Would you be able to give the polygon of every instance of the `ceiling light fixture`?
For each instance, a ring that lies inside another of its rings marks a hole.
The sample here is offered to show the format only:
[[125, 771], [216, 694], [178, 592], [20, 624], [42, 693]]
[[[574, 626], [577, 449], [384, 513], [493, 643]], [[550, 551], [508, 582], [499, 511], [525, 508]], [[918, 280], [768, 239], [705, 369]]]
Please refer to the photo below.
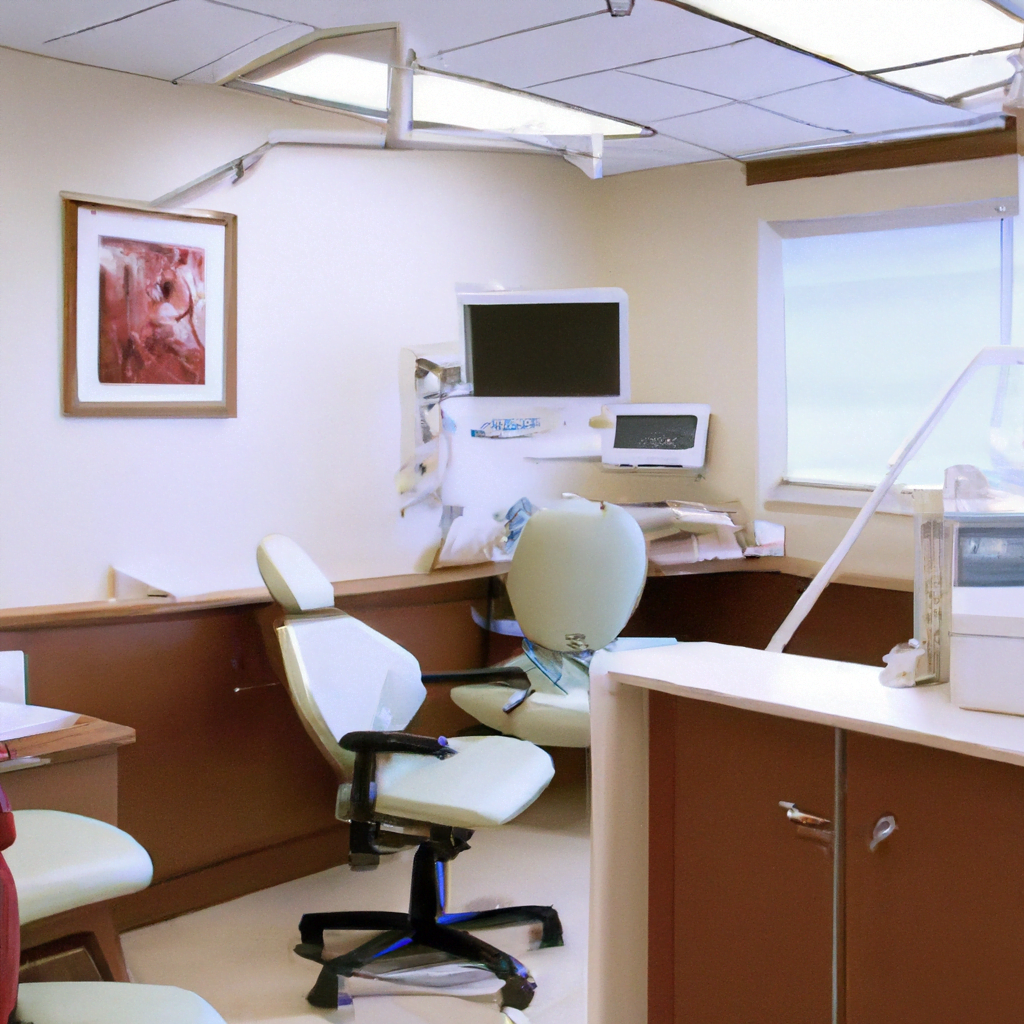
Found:
[[877, 77], [905, 88], [932, 95], [948, 101], [966, 97], [1005, 85], [1013, 77], [1015, 70], [1009, 59], [1018, 52], [1015, 48], [984, 54], [979, 54], [877, 73]]
[[260, 90], [321, 102], [347, 110], [372, 116], [387, 117], [390, 72], [388, 64], [336, 53], [323, 53], [288, 69], [260, 77], [250, 76], [245, 79], [246, 83]]
[[871, 73], [1020, 46], [1024, 32], [1023, 20], [988, 0], [845, 0], [841, 3], [813, 0], [670, 0], [697, 12], [707, 14], [767, 38], [832, 61], [857, 72]]
[[448, 126], [519, 137], [542, 136], [578, 136], [633, 137], [652, 133], [640, 125], [611, 118], [538, 97], [452, 76], [417, 71], [414, 76], [412, 111], [414, 127]]

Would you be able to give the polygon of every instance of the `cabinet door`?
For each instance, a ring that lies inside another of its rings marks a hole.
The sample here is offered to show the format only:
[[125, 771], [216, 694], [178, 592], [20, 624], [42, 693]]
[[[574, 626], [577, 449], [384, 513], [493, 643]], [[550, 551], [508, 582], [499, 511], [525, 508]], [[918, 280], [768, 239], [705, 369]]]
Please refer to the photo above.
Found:
[[[1024, 769], [921, 746], [850, 733], [847, 750], [846, 921], [847, 933], [847, 1024], [953, 1024], [1024, 1020]], [[885, 815], [893, 815], [898, 829], [871, 850], [870, 845], [875, 824]]]
[[779, 801], [792, 801], [802, 812], [833, 818], [833, 729], [682, 698], [651, 694], [651, 946], [650, 1024], [826, 1024], [831, 1018], [832, 846], [789, 821]]

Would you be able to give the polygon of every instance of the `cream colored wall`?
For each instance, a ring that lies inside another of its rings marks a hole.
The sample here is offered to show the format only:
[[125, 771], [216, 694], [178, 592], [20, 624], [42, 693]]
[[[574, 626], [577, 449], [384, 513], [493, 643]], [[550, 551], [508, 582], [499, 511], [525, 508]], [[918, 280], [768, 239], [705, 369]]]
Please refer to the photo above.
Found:
[[[707, 479], [689, 488], [694, 498], [739, 499], [758, 516], [786, 524], [787, 555], [822, 562], [842, 537], [855, 511], [759, 504], [758, 480], [758, 232], [763, 222], [839, 216], [1017, 195], [1017, 168], [1014, 156], [941, 165], [859, 173], [747, 187], [742, 166], [725, 162], [669, 168], [617, 176], [599, 183], [599, 201], [603, 248], [609, 256], [606, 281], [624, 287], [631, 298], [632, 400], [709, 402], [714, 418]], [[876, 515], [840, 571], [882, 577], [913, 578], [912, 524], [908, 516]]]
[[60, 190], [147, 201], [260, 144], [274, 127], [338, 127], [345, 118], [215, 87], [181, 86], [0, 50], [0, 580], [0, 607], [58, 603], [105, 598], [109, 564], [184, 593], [259, 585], [253, 552], [260, 537], [273, 530], [293, 534], [335, 580], [409, 572], [434, 532], [438, 515], [400, 517], [392, 479], [399, 460], [398, 356], [402, 345], [450, 342], [457, 338], [455, 284], [491, 281], [522, 287], [566, 287], [599, 284], [596, 249], [590, 236], [592, 185], [580, 172], [554, 157], [323, 149], [274, 150], [244, 183], [209, 194], [195, 205], [234, 212], [239, 219], [237, 420], [72, 419], [60, 415], [61, 291]]

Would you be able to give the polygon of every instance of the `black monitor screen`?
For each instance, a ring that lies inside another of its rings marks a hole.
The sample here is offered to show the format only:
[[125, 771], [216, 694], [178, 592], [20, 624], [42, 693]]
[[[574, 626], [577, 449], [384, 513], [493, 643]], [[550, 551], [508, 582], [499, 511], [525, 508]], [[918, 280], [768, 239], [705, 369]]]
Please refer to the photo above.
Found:
[[619, 304], [614, 302], [586, 303], [510, 303], [464, 305], [467, 346], [468, 374], [476, 397], [586, 397], [618, 396], [620, 392]]

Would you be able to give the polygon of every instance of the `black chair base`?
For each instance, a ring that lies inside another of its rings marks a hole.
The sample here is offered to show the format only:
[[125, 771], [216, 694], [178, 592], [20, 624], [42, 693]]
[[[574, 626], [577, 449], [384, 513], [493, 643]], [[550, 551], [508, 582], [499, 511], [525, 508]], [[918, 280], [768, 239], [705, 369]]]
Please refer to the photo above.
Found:
[[[446, 958], [483, 967], [505, 983], [501, 991], [502, 1005], [524, 1010], [532, 1000], [536, 986], [526, 967], [514, 958], [466, 931], [536, 922], [542, 924], [541, 948], [563, 945], [562, 927], [556, 910], [545, 906], [523, 906], [454, 914], [443, 914], [443, 866], [449, 847], [428, 839], [419, 846], [414, 857], [409, 912], [336, 912], [304, 914], [300, 922], [301, 943], [294, 948], [298, 955], [322, 965], [320, 976], [306, 998], [312, 1006], [333, 1010], [350, 1001], [341, 980], [374, 965], [383, 966], [390, 958], [414, 945], [444, 954]], [[350, 952], [324, 962], [324, 931], [369, 930], [382, 932]]]

